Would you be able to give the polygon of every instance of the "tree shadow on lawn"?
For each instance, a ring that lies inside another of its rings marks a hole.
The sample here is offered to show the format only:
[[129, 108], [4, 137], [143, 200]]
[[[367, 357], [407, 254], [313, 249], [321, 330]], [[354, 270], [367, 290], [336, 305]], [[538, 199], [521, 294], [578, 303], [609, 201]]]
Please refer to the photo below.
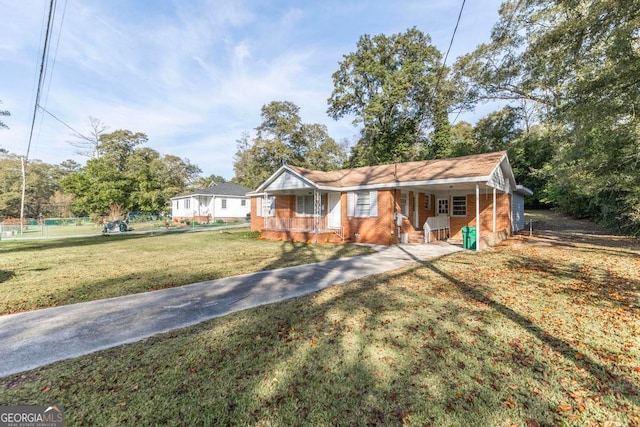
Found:
[[[421, 264], [453, 284], [468, 298], [474, 300], [489, 307], [504, 316], [555, 351], [559, 352], [566, 359], [573, 363], [576, 367], [584, 369], [600, 382], [598, 386], [606, 389], [610, 387], [630, 400], [636, 405], [640, 404], [640, 387], [628, 378], [614, 373], [603, 365], [591, 358], [582, 354], [579, 350], [560, 338], [554, 336], [536, 324], [530, 319], [520, 314], [503, 304], [491, 298], [478, 286], [458, 279], [440, 269], [433, 264], [425, 262]], [[557, 271], [563, 272], [562, 268]]]
[[[583, 263], [577, 262], [566, 263], [543, 258], [536, 258], [525, 256], [514, 256], [506, 263], [509, 269], [523, 270], [557, 278], [563, 281], [555, 281], [556, 286], [553, 290], [562, 292], [573, 297], [576, 302], [584, 301], [585, 298], [597, 300], [600, 304], [617, 307], [622, 310], [631, 314], [637, 313], [640, 308], [639, 296], [640, 280], [620, 275], [610, 269], [601, 268], [591, 265], [587, 269]], [[548, 282], [543, 278], [543, 284]], [[596, 256], [599, 251], [594, 250]]]
[[[531, 320], [490, 297], [475, 284], [450, 276], [439, 263], [458, 255], [452, 255], [432, 262], [422, 261], [405, 268], [331, 288], [315, 294], [245, 311], [70, 361], [0, 380], [0, 399], [5, 403], [48, 400], [61, 401], [73, 424], [112, 423], [146, 424], [227, 425], [233, 424], [316, 425], [443, 424], [490, 425], [535, 421], [541, 425], [567, 422], [566, 416], [580, 416], [580, 411], [557, 409], [562, 404], [576, 405], [571, 394], [587, 390], [596, 396], [607, 395], [599, 402], [609, 406], [619, 392], [622, 404], [638, 405], [638, 387], [628, 379], [614, 374], [591, 358], [577, 358], [575, 348], [536, 325]], [[586, 408], [588, 414], [595, 416], [603, 409]]]
[[[320, 262], [327, 260], [333, 260], [351, 256], [365, 256], [371, 254], [372, 250], [366, 247], [347, 244], [309, 244], [287, 240], [281, 242], [280, 255], [277, 260], [262, 268], [262, 271], [266, 271], [300, 265], [302, 259], [304, 264], [310, 264]], [[329, 248], [338, 249], [333, 255], [326, 259], [318, 257], [318, 249], [321, 250], [324, 248]]]
[[4, 270], [0, 270], [0, 284], [13, 278], [14, 276], [15, 278], [15, 273], [14, 271]]
[[148, 234], [136, 234], [126, 235], [109, 235], [105, 236], [99, 235], [87, 237], [80, 237], [53, 239], [32, 240], [24, 241], [13, 241], [0, 244], [0, 254], [9, 253], [31, 251], [41, 251], [53, 249], [81, 247], [98, 245], [106, 243], [110, 243], [116, 240], [136, 240], [158, 236], [159, 234], [154, 235]]

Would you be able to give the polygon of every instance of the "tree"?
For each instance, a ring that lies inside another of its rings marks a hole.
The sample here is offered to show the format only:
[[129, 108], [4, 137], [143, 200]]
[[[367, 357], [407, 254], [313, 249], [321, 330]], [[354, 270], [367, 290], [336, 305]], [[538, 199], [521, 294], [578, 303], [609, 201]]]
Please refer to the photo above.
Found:
[[640, 233], [640, 151], [637, 146], [640, 135], [640, 83], [637, 77], [640, 73], [640, 0], [621, 2], [613, 0], [586, 1], [532, 0], [527, 2], [509, 1], [502, 4], [500, 20], [494, 28], [491, 42], [480, 46], [476, 51], [460, 59], [457, 69], [467, 86], [477, 99], [513, 99], [530, 101], [538, 105], [540, 122], [553, 147], [553, 155], [542, 170], [542, 176], [546, 181], [544, 198], [567, 213], [597, 220], [603, 224], [620, 228], [632, 233]]
[[68, 142], [73, 146], [80, 149], [76, 151], [77, 154], [91, 158], [96, 158], [100, 157], [100, 153], [99, 149], [101, 136], [105, 134], [109, 127], [96, 118], [89, 116], [88, 120], [90, 129], [87, 136], [78, 134], [74, 136], [78, 139]]
[[506, 150], [523, 134], [523, 130], [521, 126], [521, 114], [518, 109], [510, 106], [507, 106], [500, 110], [493, 112], [482, 118], [477, 122], [474, 128], [474, 137], [476, 141], [477, 153], [492, 152]]
[[[0, 110], [0, 116], [9, 116], [11, 115], [9, 111], [7, 110]], [[0, 120], [0, 129], [8, 129], [8, 127], [5, 123]], [[2, 102], [0, 99], [0, 104], [2, 104]]]
[[[432, 45], [430, 37], [413, 27], [404, 33], [387, 36], [383, 34], [375, 36], [364, 35], [358, 40], [356, 52], [346, 54], [333, 76], [334, 89], [328, 101], [329, 107], [327, 111], [332, 118], [337, 119], [348, 116], [354, 116], [353, 125], [362, 125], [361, 136], [352, 151], [350, 161], [351, 166], [370, 165], [436, 156], [449, 141], [449, 124], [447, 114], [448, 109], [456, 104], [462, 106], [462, 96], [457, 87], [448, 76], [449, 70], [442, 65], [442, 55], [436, 47]], [[428, 138], [430, 130], [435, 130], [432, 140]]]
[[[33, 159], [28, 164], [29, 172], [26, 176], [25, 197], [25, 217], [36, 217], [50, 214], [49, 200], [54, 193], [60, 189], [58, 177], [60, 173], [58, 167]], [[1, 154], [0, 159], [0, 218], [20, 218], [20, 208], [22, 196], [22, 185], [21, 162], [20, 156], [13, 154]]]
[[234, 166], [235, 176], [232, 182], [252, 188], [255, 188], [284, 164], [288, 164], [316, 169], [329, 170], [336, 169], [341, 166], [346, 156], [344, 145], [338, 144], [329, 136], [325, 126], [318, 124], [304, 124], [299, 115], [299, 107], [290, 101], [274, 101], [262, 107], [262, 121], [256, 129], [256, 137], [252, 139], [246, 131], [237, 142], [237, 149], [234, 159]]
[[464, 156], [479, 153], [478, 145], [474, 136], [474, 128], [469, 122], [462, 121], [451, 126], [450, 135], [450, 141], [449, 145], [441, 150], [441, 157], [446, 158]]
[[194, 190], [202, 189], [208, 187], [209, 187], [215, 183], [224, 183], [228, 181], [225, 178], [219, 175], [212, 174], [204, 178], [201, 176], [196, 178], [190, 187]]
[[[100, 157], [88, 160], [85, 166], [68, 174], [61, 180], [64, 190], [75, 197], [73, 204], [74, 210], [78, 213], [96, 215], [115, 215], [115, 211], [123, 212], [140, 211], [152, 213], [162, 212], [168, 207], [169, 199], [187, 188], [201, 171], [196, 165], [172, 155], [161, 156], [157, 151], [147, 147], [141, 147], [147, 140], [146, 134], [120, 130], [115, 132], [101, 135], [99, 147]], [[69, 168], [74, 168], [74, 165], [66, 163]]]
[[118, 130], [111, 133], [100, 135], [100, 140], [97, 148], [99, 153], [98, 158], [104, 158], [115, 166], [118, 170], [123, 171], [126, 166], [126, 159], [132, 154], [136, 147], [141, 146], [148, 142], [148, 138], [146, 134], [139, 132], [134, 133], [128, 130]]

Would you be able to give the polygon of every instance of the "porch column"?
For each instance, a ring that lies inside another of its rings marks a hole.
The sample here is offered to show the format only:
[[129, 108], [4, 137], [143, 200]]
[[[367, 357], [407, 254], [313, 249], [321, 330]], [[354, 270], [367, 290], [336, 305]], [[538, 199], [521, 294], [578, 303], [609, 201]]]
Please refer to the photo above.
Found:
[[479, 183], [476, 183], [476, 238], [476, 251], [480, 251], [480, 231], [481, 233], [480, 224], [480, 201], [479, 203], [480, 196]]
[[494, 186], [493, 191], [493, 202], [492, 204], [493, 208], [492, 213], [493, 217], [492, 232], [495, 233], [496, 231], [496, 189]]
[[315, 239], [315, 243], [317, 243], [320, 223], [320, 218], [322, 209], [321, 202], [321, 196], [320, 192], [316, 189], [314, 189], [314, 227]]
[[265, 191], [263, 196], [262, 209], [263, 225], [263, 229], [266, 229], [268, 225], [268, 220], [269, 208], [268, 204], [269, 202], [269, 198], [267, 192]]

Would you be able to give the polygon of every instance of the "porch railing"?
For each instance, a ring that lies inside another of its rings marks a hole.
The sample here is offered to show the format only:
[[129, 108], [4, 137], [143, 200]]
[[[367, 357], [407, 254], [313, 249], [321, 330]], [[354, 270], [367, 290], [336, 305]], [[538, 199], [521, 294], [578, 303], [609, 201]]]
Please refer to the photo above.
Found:
[[316, 229], [316, 218], [312, 217], [264, 217], [264, 228], [268, 230], [300, 231], [327, 231], [330, 229], [327, 225], [327, 217], [318, 217], [317, 230]]
[[448, 216], [437, 216], [435, 217], [428, 217], [425, 223], [423, 228], [424, 230], [425, 242], [430, 243], [431, 232], [437, 232], [439, 241], [442, 232], [446, 235], [448, 231], [450, 234], [450, 221]]

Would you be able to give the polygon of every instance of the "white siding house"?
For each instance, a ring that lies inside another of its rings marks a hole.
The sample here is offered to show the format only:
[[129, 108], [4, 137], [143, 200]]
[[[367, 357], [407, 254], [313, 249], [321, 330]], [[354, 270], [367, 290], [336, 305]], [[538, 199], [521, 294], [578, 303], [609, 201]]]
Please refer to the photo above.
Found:
[[245, 195], [252, 189], [231, 183], [214, 183], [207, 188], [190, 193], [176, 196], [171, 199], [171, 204], [172, 216], [174, 221], [186, 220], [194, 220], [204, 222], [214, 222], [219, 220], [228, 221], [243, 220], [247, 219], [250, 212], [250, 198]]

